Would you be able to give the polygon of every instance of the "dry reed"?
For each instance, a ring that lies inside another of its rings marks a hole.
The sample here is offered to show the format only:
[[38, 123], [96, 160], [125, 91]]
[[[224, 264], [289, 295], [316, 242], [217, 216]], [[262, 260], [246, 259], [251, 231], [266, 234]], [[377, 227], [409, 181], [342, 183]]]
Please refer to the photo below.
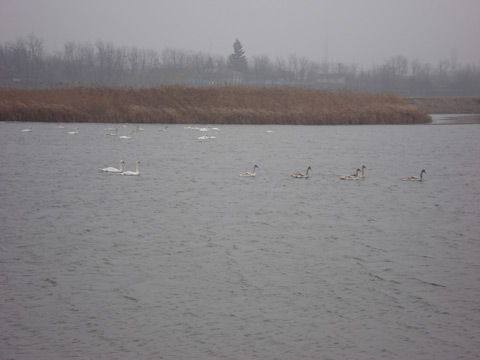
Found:
[[430, 117], [423, 111], [402, 99], [390, 94], [373, 94], [360, 92], [342, 91], [334, 93], [294, 88], [257, 88], [235, 87], [213, 88], [196, 88], [172, 86], [138, 90], [111, 88], [84, 88], [37, 90], [0, 90], [0, 121], [63, 122], [151, 123], [243, 124], [285, 124], [308, 125], [357, 124], [401, 124], [426, 123], [431, 121]]

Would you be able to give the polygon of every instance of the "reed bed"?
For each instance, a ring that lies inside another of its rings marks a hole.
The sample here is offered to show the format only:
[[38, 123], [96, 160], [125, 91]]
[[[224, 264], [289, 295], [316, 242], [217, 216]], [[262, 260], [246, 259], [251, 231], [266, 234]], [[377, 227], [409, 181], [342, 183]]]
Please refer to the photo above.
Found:
[[374, 94], [362, 92], [342, 91], [334, 93], [326, 91], [322, 92], [296, 88], [250, 88], [244, 87], [198, 88], [175, 86], [148, 89], [88, 88], [29, 90], [0, 90], [0, 121], [57, 122], [155, 123], [179, 124], [283, 124], [306, 125], [365, 124], [402, 124], [429, 123], [431, 119], [428, 114], [406, 101], [391, 94]]

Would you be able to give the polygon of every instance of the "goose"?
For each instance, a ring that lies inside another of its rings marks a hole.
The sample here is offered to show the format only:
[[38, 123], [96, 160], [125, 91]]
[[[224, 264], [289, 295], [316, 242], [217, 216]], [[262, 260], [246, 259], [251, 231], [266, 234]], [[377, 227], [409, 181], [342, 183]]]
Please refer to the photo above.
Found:
[[305, 174], [300, 172], [297, 172], [293, 174], [291, 174], [292, 177], [299, 178], [308, 178], [308, 173], [310, 169], [311, 171], [311, 169], [310, 165], [307, 169]]
[[77, 127], [74, 131], [70, 131], [66, 133], [72, 135], [77, 135], [78, 133], [79, 128]]
[[356, 180], [358, 179], [358, 175], [361, 170], [357, 168], [356, 171], [356, 173], [351, 174], [342, 176], [341, 179], [342, 180]]
[[406, 181], [423, 181], [423, 176], [424, 172], [426, 175], [426, 170], [423, 169], [420, 173], [420, 175], [419, 177], [415, 176], [411, 176], [407, 178], [401, 180]]
[[138, 159], [136, 162], [136, 169], [135, 173], [134, 171], [127, 171], [120, 173], [123, 175], [128, 175], [132, 176], [139, 175], [139, 167], [138, 167], [141, 163]]
[[102, 169], [101, 170], [105, 172], [114, 173], [122, 173], [123, 171], [123, 164], [126, 162], [123, 160], [121, 160], [119, 169], [117, 169], [113, 167], [109, 167]]
[[22, 132], [32, 132], [32, 128], [30, 127], [22, 130], [20, 131]]
[[248, 177], [252, 177], [256, 176], [255, 171], [258, 167], [257, 165], [254, 165], [253, 170], [252, 172], [245, 172], [239, 175], [242, 176]]

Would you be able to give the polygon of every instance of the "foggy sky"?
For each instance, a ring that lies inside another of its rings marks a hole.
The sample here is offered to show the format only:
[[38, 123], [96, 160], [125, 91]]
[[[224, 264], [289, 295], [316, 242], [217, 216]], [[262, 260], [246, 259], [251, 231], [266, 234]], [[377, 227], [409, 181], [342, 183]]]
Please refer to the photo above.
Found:
[[215, 55], [228, 56], [233, 50], [233, 42], [239, 38], [248, 58], [258, 55], [269, 55], [272, 61], [278, 56], [286, 58], [291, 54], [318, 61], [340, 62], [368, 67], [382, 63], [391, 56], [402, 55], [411, 60], [415, 59], [434, 65], [443, 60], [456, 60], [458, 64], [480, 64], [480, 1], [476, 0], [0, 0], [0, 44], [14, 40], [32, 33], [44, 40], [47, 51], [62, 50], [66, 41], [94, 43], [97, 39], [112, 43], [116, 46], [134, 46], [159, 52], [168, 47], [188, 51], [199, 51]]

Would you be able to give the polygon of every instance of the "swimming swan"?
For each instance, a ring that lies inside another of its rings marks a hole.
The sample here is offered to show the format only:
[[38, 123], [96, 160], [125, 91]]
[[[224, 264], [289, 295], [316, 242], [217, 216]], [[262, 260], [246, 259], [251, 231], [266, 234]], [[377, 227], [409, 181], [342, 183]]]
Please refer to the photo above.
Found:
[[305, 174], [300, 172], [297, 172], [293, 174], [291, 174], [292, 177], [299, 178], [308, 178], [308, 173], [310, 169], [311, 171], [311, 169], [310, 165], [307, 169]]
[[105, 172], [114, 173], [122, 173], [123, 171], [123, 164], [126, 162], [123, 160], [121, 160], [119, 169], [117, 169], [113, 167], [109, 167], [102, 169], [101, 170]]
[[258, 167], [257, 165], [254, 165], [253, 170], [252, 172], [245, 172], [239, 175], [242, 176], [249, 177], [253, 177], [256, 176], [255, 171]]
[[22, 132], [32, 132], [32, 128], [30, 127], [22, 130], [20, 131]]
[[356, 180], [358, 179], [358, 175], [361, 170], [357, 168], [356, 171], [356, 173], [351, 174], [342, 176], [341, 179], [342, 180]]
[[131, 137], [131, 135], [133, 131], [134, 130], [130, 130], [127, 136], [125, 135], [119, 137], [119, 139], [130, 139]]
[[73, 131], [67, 132], [67, 134], [73, 135], [77, 135], [78, 133], [79, 128], [78, 127]]
[[127, 171], [120, 173], [123, 175], [128, 175], [132, 176], [139, 175], [139, 167], [138, 167], [141, 163], [138, 159], [136, 162], [136, 170], [135, 172], [131, 171]]
[[367, 169], [365, 165], [362, 165], [361, 172], [362, 172], [361, 177], [364, 178], [365, 177], [364, 172], [365, 169]]
[[420, 177], [415, 176], [411, 176], [407, 178], [401, 180], [406, 181], [423, 181], [423, 176], [424, 172], [426, 175], [426, 171], [423, 169], [420, 174]]

